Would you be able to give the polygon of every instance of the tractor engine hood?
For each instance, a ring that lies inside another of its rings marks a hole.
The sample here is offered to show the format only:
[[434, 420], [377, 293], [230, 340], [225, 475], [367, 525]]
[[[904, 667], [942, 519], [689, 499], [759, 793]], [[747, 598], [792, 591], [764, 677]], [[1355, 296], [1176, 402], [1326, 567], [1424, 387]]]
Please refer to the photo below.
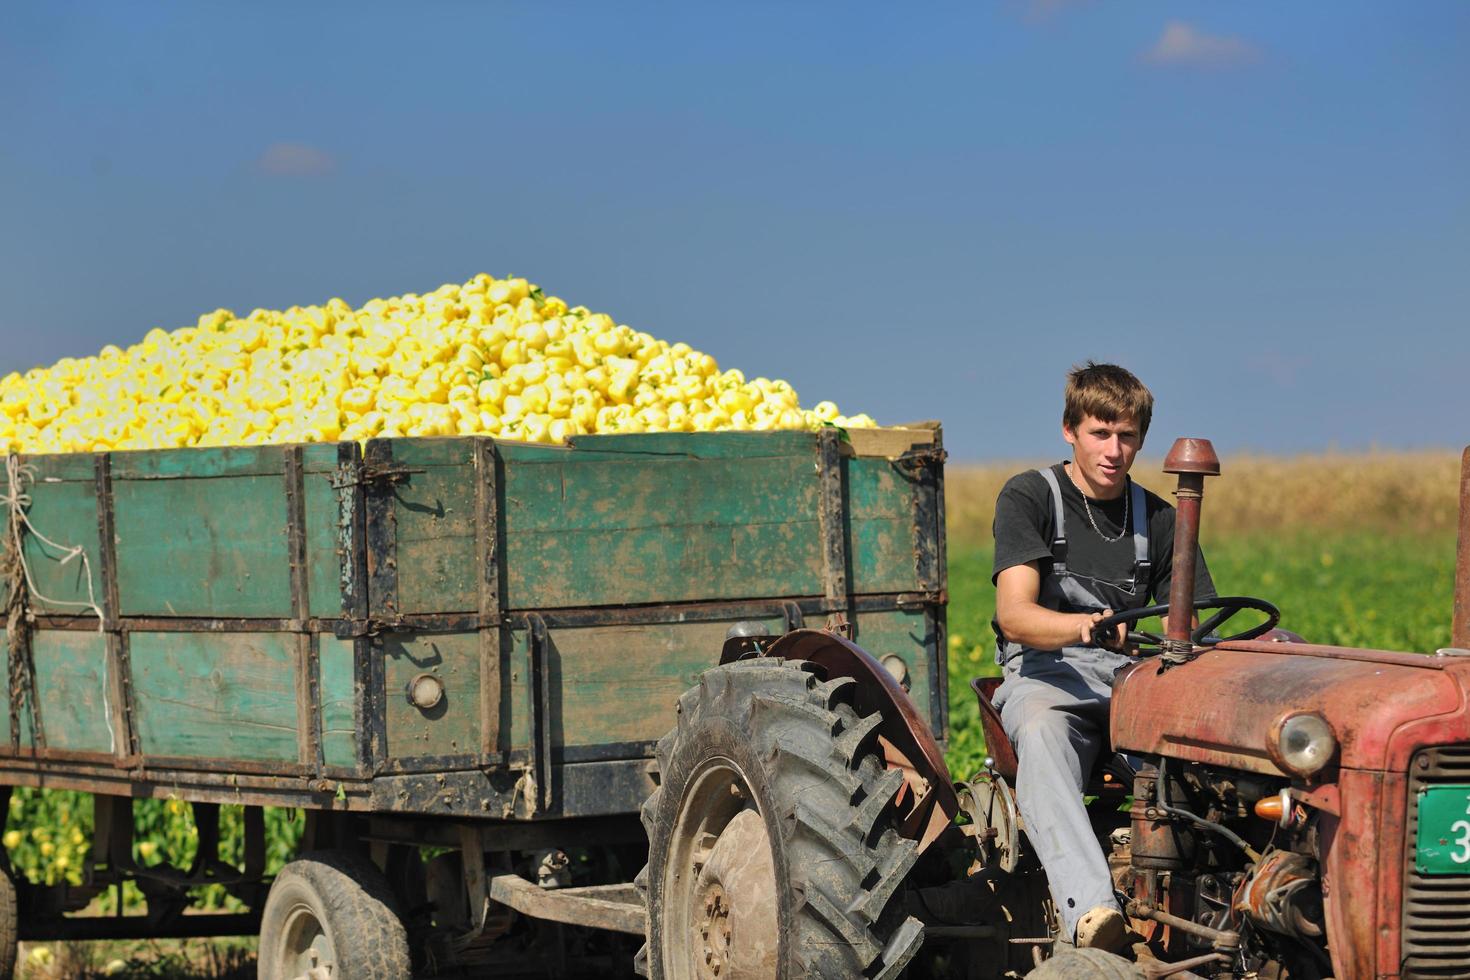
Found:
[[1379, 770], [1405, 767], [1412, 747], [1401, 744], [1429, 719], [1438, 718], [1437, 731], [1454, 739], [1470, 738], [1465, 692], [1470, 678], [1470, 662], [1458, 657], [1439, 657], [1282, 642], [1245, 641], [1221, 644], [1188, 663], [1160, 673], [1158, 660], [1147, 659], [1122, 671], [1115, 686], [1111, 717], [1112, 742], [1116, 751], [1155, 754], [1271, 775], [1287, 775], [1268, 748], [1286, 715], [1317, 712], [1333, 727], [1340, 749], [1333, 764], [1345, 768]]

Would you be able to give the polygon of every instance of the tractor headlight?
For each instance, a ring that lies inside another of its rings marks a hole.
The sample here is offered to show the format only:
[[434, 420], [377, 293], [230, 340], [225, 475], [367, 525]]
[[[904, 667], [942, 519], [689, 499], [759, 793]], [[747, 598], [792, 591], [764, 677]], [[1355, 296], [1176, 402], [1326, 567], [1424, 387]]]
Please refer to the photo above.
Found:
[[1338, 745], [1335, 733], [1329, 723], [1316, 713], [1300, 713], [1285, 716], [1276, 724], [1268, 745], [1269, 755], [1286, 771], [1297, 776], [1308, 777], [1320, 771], [1330, 762], [1336, 753]]

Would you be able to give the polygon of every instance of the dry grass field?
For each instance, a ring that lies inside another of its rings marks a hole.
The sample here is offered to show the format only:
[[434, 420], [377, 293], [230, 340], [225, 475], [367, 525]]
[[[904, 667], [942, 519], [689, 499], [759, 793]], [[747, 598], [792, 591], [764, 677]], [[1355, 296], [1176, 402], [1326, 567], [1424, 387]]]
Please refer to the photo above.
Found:
[[[1202, 532], [1206, 540], [1242, 534], [1277, 534], [1308, 530], [1359, 530], [1380, 533], [1420, 533], [1453, 532], [1456, 520], [1460, 454], [1451, 450], [1410, 452], [1335, 453], [1281, 457], [1242, 454], [1221, 458], [1221, 476], [1206, 480]], [[949, 466], [945, 474], [949, 537], [952, 544], [988, 542], [995, 498], [1008, 477], [1046, 461]], [[1139, 482], [1168, 500], [1177, 478], [1162, 472], [1162, 458], [1141, 459], [1132, 472]]]

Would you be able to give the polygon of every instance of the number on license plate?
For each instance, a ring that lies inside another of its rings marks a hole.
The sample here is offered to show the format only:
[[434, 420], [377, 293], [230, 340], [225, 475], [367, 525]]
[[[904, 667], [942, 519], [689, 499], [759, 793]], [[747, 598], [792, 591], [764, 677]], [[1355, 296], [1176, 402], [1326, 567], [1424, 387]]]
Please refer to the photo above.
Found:
[[1434, 875], [1455, 874], [1470, 874], [1470, 785], [1440, 785], [1424, 789], [1418, 796], [1418, 824], [1415, 868], [1418, 873]]

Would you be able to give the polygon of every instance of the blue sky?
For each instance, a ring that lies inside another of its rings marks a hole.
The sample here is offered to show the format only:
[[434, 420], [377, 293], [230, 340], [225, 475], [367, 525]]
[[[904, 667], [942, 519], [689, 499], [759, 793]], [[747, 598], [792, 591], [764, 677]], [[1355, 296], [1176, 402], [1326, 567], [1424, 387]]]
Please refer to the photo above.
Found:
[[0, 19], [0, 373], [136, 340], [153, 326], [178, 327], [221, 305], [237, 310], [421, 291], [480, 272], [525, 274], [552, 292], [670, 340], [684, 340], [747, 372], [790, 379], [808, 404], [826, 397], [887, 422], [939, 417], [957, 459], [1060, 455], [1060, 393], [1064, 371], [1081, 358], [1114, 359], [1135, 369], [1159, 396], [1151, 450], [1182, 434], [1211, 437], [1223, 451], [1466, 445], [1470, 433], [1470, 4], [1132, 3], [1007, 0], [996, 4], [558, 3], [9, 3]]

